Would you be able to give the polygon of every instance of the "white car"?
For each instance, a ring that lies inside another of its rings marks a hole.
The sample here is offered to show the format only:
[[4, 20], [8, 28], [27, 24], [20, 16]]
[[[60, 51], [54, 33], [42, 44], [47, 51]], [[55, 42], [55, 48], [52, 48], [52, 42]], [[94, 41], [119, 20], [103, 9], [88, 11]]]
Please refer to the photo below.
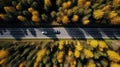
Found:
[[50, 34], [48, 35], [53, 34], [60, 34], [60, 31], [42, 31], [43, 36], [44, 35], [47, 35]]

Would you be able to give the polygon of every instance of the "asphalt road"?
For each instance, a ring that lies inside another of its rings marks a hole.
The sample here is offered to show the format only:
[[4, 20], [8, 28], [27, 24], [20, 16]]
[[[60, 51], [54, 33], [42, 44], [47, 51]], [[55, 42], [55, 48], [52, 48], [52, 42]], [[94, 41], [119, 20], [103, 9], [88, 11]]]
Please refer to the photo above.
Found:
[[[0, 39], [44, 39], [48, 38], [55, 39], [78, 39], [76, 38], [83, 39], [94, 39], [92, 38], [99, 39], [105, 39], [105, 38], [109, 39], [107, 38], [112, 39], [120, 39], [120, 28], [0, 28]], [[55, 34], [54, 31], [60, 31], [60, 34]], [[45, 35], [41, 32], [46, 32], [49, 33]]]

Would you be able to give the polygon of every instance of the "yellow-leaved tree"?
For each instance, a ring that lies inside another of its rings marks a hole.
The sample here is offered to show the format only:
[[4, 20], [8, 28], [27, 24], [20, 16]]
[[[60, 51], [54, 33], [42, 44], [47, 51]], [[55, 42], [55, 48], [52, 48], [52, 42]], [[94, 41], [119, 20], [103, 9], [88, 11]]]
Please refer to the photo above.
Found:
[[16, 11], [16, 9], [14, 7], [10, 6], [4, 6], [5, 13], [6, 12], [15, 13]]
[[1, 12], [0, 17], [0, 19], [4, 20], [8, 20], [9, 18], [10, 17], [6, 14], [2, 14]]
[[115, 11], [110, 11], [107, 16], [108, 19], [110, 19], [115, 17], [119, 14]]
[[104, 13], [104, 11], [99, 9], [97, 11], [96, 9], [93, 13], [93, 17], [97, 20], [101, 19], [103, 17]]
[[79, 7], [83, 7], [85, 2], [87, 1], [85, 0], [78, 0], [77, 4]]
[[88, 8], [91, 4], [91, 2], [90, 1], [86, 1], [84, 5], [84, 8]]
[[77, 15], [73, 15], [72, 21], [74, 22], [78, 22], [79, 18], [79, 16]]
[[51, 0], [44, 0], [44, 5], [48, 6], [52, 6]]
[[113, 0], [112, 4], [113, 2], [113, 6], [118, 6], [116, 5], [120, 4], [120, 0]]
[[72, 3], [71, 1], [66, 1], [68, 2], [64, 2], [62, 5], [63, 8], [65, 9], [70, 7]]
[[89, 62], [88, 62], [86, 67], [96, 67], [96, 65], [94, 61], [93, 60], [89, 60]]
[[40, 17], [35, 15], [32, 16], [32, 21], [35, 22], [40, 22]]
[[117, 16], [111, 19], [111, 24], [118, 25], [116, 24], [120, 24], [120, 16]]
[[17, 19], [23, 22], [27, 20], [26, 17], [25, 17], [21, 15], [17, 16]]
[[62, 17], [62, 20], [63, 24], [66, 24], [70, 22], [70, 21], [67, 15], [66, 15]]

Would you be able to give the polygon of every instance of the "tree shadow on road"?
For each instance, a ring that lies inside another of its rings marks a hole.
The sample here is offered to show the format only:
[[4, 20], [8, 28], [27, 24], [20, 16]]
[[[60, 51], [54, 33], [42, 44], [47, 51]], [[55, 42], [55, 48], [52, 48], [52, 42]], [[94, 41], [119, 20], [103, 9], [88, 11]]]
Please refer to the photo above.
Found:
[[[28, 35], [28, 30], [30, 32], [32, 36], [36, 37], [36, 35], [37, 35], [35, 30], [33, 29], [35, 28], [0, 28], [0, 36], [5, 36], [8, 40], [9, 38], [9, 33], [11, 37], [12, 35], [12, 37], [17, 40], [21, 40], [23, 38]], [[4, 35], [8, 35], [8, 39], [6, 36]]]
[[88, 35], [92, 37], [94, 39], [99, 39], [104, 40], [98, 28], [82, 28], [87, 34]]
[[36, 37], [37, 36], [36, 32], [34, 28], [28, 28], [28, 29], [33, 36]]
[[113, 28], [110, 30], [114, 30], [112, 32], [108, 30], [106, 30], [103, 28], [101, 28], [102, 32], [107, 35], [110, 39], [113, 39], [118, 40], [117, 36], [118, 37], [120, 37], [120, 30], [119, 32], [120, 28]]
[[81, 29], [77, 28], [73, 29], [75, 28], [65, 28], [65, 29], [69, 35], [73, 40], [79, 39], [83, 39], [86, 40], [84, 33]]
[[[75, 28], [75, 31], [74, 28], [65, 28], [69, 35], [72, 37], [72, 39], [85, 39], [86, 40], [86, 39], [89, 39], [89, 37], [87, 37], [87, 36], [91, 36], [93, 39], [97, 39], [97, 40], [100, 39], [100, 40], [104, 40], [105, 39], [104, 36], [102, 35], [102, 33], [108, 36], [107, 36], [109, 39], [116, 39], [117, 40], [118, 39], [117, 37], [120, 37], [120, 32], [119, 29], [117, 28], [114, 29], [114, 28], [110, 28], [117, 32], [111, 32], [111, 31], [109, 31], [110, 29], [108, 30], [108, 29], [104, 30], [105, 28]], [[117, 36], [115, 36], [116, 34]], [[88, 35], [86, 36], [86, 35]], [[107, 30], [108, 30], [108, 31]]]

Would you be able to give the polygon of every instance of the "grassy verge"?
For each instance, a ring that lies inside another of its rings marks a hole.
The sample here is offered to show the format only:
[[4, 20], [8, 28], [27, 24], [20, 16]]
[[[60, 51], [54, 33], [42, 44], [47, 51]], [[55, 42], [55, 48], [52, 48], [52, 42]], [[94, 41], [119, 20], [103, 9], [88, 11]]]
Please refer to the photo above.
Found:
[[[83, 39], [73, 39], [75, 40], [71, 39], [61, 39], [57, 40], [49, 39], [24, 39], [20, 40], [10, 39], [0, 39], [0, 44], [5, 44], [9, 43], [10, 45], [10, 43], [19, 42], [28, 42], [33, 43], [31, 42], [37, 43], [42, 42], [55, 41], [63, 40], [66, 41], [72, 41], [73, 42], [78, 40], [83, 41], [87, 41]], [[120, 41], [120, 40], [115, 40], [109, 39], [105, 39], [105, 42], [116, 41]], [[89, 40], [93, 40], [91, 39], [86, 39]], [[99, 40], [100, 40], [100, 39], [99, 38]]]

